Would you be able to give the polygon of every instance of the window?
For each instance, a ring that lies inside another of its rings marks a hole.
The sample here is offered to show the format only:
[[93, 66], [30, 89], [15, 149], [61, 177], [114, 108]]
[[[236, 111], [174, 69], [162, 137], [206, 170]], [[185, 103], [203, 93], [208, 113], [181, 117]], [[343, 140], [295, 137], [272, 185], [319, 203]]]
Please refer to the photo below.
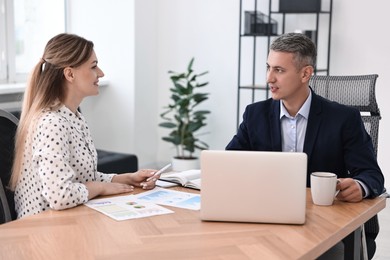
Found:
[[0, 0], [0, 83], [12, 83], [25, 81], [33, 66], [37, 63], [43, 52], [45, 44], [50, 38], [59, 33], [65, 32], [65, 4], [66, 0]]

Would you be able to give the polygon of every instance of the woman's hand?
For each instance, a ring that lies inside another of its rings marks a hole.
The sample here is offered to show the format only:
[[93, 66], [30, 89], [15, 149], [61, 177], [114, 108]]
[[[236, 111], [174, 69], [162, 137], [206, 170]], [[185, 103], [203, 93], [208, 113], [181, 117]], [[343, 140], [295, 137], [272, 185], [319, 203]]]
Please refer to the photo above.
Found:
[[144, 189], [152, 189], [155, 187], [155, 183], [159, 176], [153, 176], [156, 170], [148, 169], [143, 169], [133, 173], [127, 173], [115, 175], [110, 182], [89, 182], [85, 183], [88, 190], [88, 199], [91, 199], [99, 195], [113, 195], [123, 193], [133, 192], [135, 187], [141, 187]]
[[154, 173], [158, 170], [150, 169], [142, 169], [138, 171], [133, 173], [128, 173], [115, 175], [112, 180], [112, 182], [118, 183], [122, 183], [132, 185], [136, 187], [141, 187], [144, 189], [152, 189], [155, 187], [155, 183], [159, 176], [154, 176]]

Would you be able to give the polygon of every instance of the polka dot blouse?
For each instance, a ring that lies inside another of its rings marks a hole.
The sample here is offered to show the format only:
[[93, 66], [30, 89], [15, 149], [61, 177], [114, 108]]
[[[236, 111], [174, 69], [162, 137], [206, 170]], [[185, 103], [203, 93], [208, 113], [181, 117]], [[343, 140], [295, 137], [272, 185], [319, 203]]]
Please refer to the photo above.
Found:
[[79, 113], [74, 113], [64, 106], [56, 111], [48, 111], [43, 113], [37, 121], [37, 125], [33, 130], [26, 143], [25, 148], [21, 176], [15, 191], [15, 205], [18, 218], [25, 216], [36, 214], [49, 208], [59, 210], [73, 207], [88, 201], [88, 191], [84, 183], [91, 181], [95, 181], [110, 182], [114, 174], [105, 174], [97, 171], [97, 153], [90, 134], [89, 129], [83, 116]]

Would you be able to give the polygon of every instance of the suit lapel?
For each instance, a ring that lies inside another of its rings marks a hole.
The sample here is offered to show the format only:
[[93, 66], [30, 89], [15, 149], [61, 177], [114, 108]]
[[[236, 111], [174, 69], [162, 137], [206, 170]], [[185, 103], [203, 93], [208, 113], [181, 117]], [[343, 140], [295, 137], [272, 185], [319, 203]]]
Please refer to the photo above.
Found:
[[316, 94], [312, 91], [312, 100], [306, 132], [303, 151], [307, 154], [309, 158], [314, 148], [315, 141], [317, 137], [320, 125], [321, 125], [322, 120], [321, 116], [322, 110], [322, 103], [321, 101]]
[[270, 128], [272, 151], [282, 151], [281, 137], [280, 118], [280, 101], [273, 101], [271, 107], [271, 112], [269, 116], [269, 124], [271, 128], [271, 130]]

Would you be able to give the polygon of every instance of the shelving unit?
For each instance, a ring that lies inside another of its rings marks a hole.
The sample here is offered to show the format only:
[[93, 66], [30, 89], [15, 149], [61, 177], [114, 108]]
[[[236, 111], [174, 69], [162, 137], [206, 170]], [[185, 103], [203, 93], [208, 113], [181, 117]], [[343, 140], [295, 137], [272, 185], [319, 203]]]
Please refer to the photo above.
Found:
[[239, 18], [240, 24], [239, 30], [238, 81], [237, 110], [237, 126], [239, 125], [242, 114], [246, 105], [260, 100], [269, 99], [269, 88], [266, 82], [266, 63], [268, 51], [272, 40], [279, 35], [298, 30], [312, 32], [311, 36], [317, 47], [317, 66], [315, 69], [315, 74], [329, 75], [329, 70], [332, 15], [332, 5], [333, 0], [324, 0], [320, 1], [321, 8], [315, 11], [297, 10], [291, 12], [287, 10], [279, 11], [280, 1], [289, 1], [293, 2], [295, 0], [240, 0]]

